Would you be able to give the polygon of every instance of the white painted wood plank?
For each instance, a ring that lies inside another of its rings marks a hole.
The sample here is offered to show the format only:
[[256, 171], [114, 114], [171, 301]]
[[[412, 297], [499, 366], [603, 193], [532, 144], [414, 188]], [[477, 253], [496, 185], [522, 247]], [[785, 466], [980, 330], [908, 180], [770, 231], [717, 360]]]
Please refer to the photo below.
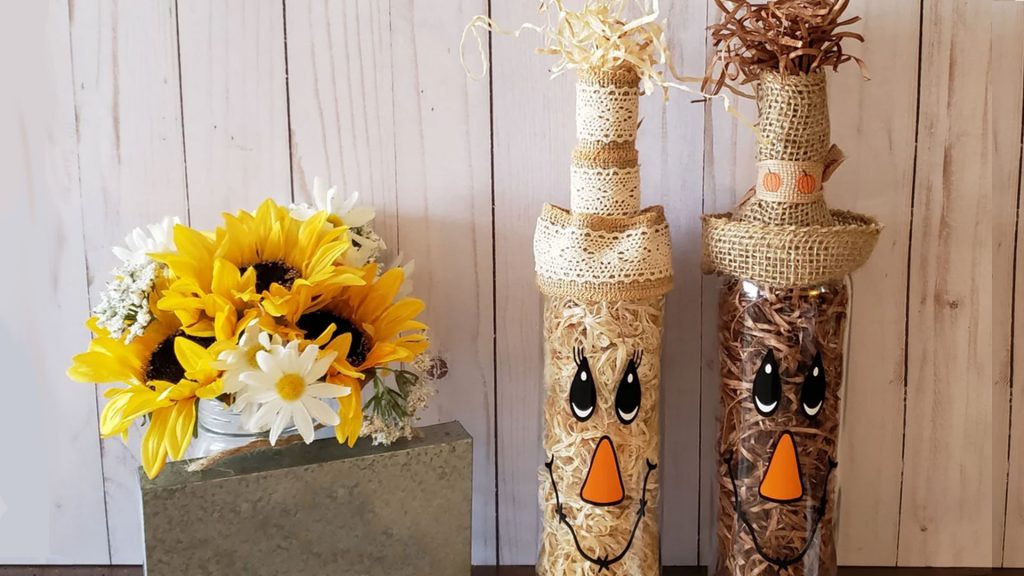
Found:
[[6, 439], [3, 454], [5, 472], [0, 477], [0, 563], [109, 563], [94, 389], [88, 385], [69, 382], [64, 373], [71, 356], [87, 347], [88, 336], [80, 321], [88, 311], [78, 174], [67, 3], [55, 1], [3, 6], [0, 21], [0, 57], [9, 85], [0, 97], [0, 176], [4, 207], [0, 214], [0, 243], [5, 246], [6, 269], [14, 272], [0, 286], [0, 297], [6, 304], [0, 315], [0, 360], [6, 371], [5, 400], [0, 408], [0, 433]]
[[468, 80], [459, 63], [456, 44], [465, 22], [488, 9], [483, 0], [467, 0], [428, 6], [408, 0], [394, 0], [391, 4], [391, 33], [393, 71], [395, 143], [399, 216], [399, 239], [404, 254], [416, 261], [415, 292], [429, 304], [424, 318], [430, 327], [434, 349], [445, 357], [451, 369], [448, 377], [438, 383], [438, 392], [424, 421], [458, 419], [474, 437], [473, 563], [490, 564], [496, 561], [494, 373], [494, 317], [491, 214], [489, 92], [487, 83]]
[[1007, 427], [996, 428], [993, 418], [992, 316], [992, 160], [988, 143], [992, 109], [989, 105], [991, 3], [961, 0], [945, 2], [925, 2], [922, 21], [922, 75], [916, 187], [914, 198], [908, 328], [908, 375], [904, 475], [898, 555], [899, 565], [990, 566], [995, 560], [991, 544], [995, 536], [993, 434], [1007, 436]]
[[293, 182], [296, 200], [310, 202], [314, 177], [325, 179], [344, 193], [359, 191], [360, 203], [372, 205], [376, 210], [375, 228], [396, 255], [399, 248], [397, 244], [395, 174], [395, 132], [392, 91], [390, 3], [371, 0], [337, 3], [324, 0], [290, 0], [286, 5]]
[[[177, 39], [174, 1], [112, 4], [102, 0], [78, 0], [72, 4], [71, 25], [85, 239], [91, 301], [96, 302], [116, 261], [109, 248], [123, 243], [123, 237], [130, 229], [172, 215], [186, 219], [186, 197], [178, 81]], [[126, 447], [119, 439], [103, 440], [103, 460], [111, 558], [114, 564], [141, 564], [143, 553], [138, 475], [138, 433]], [[96, 399], [101, 407], [106, 401], [101, 389]]]
[[852, 276], [853, 288], [841, 442], [839, 456], [840, 492], [839, 560], [841, 565], [891, 566], [896, 564], [902, 457], [907, 260], [914, 163], [920, 1], [894, 2], [887, 0], [864, 0], [851, 4], [850, 15], [861, 15], [864, 20], [853, 28], [866, 36], [865, 44], [849, 43], [849, 50], [867, 60], [873, 80], [865, 82], [852, 62], [830, 78], [830, 98], [833, 141], [846, 151], [849, 158], [825, 187], [830, 205], [876, 216], [885, 227], [870, 261]]
[[[1024, 3], [993, 3], [992, 20], [992, 49], [993, 171], [994, 217], [993, 292], [993, 332], [996, 343], [993, 352], [997, 396], [993, 404], [995, 431], [1008, 417], [1011, 428], [1009, 438], [994, 433], [993, 457], [998, 464], [1005, 453], [1009, 455], [1007, 477], [994, 477], [995, 501], [993, 505], [997, 522], [996, 535], [1002, 527], [1006, 532], [995, 540], [996, 556], [1004, 567], [1024, 567], [1024, 491], [1019, 489], [1024, 478], [1024, 407], [1020, 374], [1024, 374], [1024, 314], [1024, 261], [1022, 257], [1018, 213], [1021, 171], [1022, 113], [1024, 109], [1024, 44], [1020, 40], [1024, 35]], [[1013, 281], [1014, 248], [1016, 248], [1016, 287]], [[1008, 390], [1011, 385], [1016, 397], [1011, 405]], [[996, 312], [1013, 309], [1013, 316]], [[1000, 473], [1000, 467], [993, 466], [994, 475]]]
[[193, 226], [208, 228], [221, 223], [221, 212], [254, 208], [268, 196], [282, 202], [291, 201], [291, 186], [283, 12], [283, 4], [279, 2], [247, 2], [243, 0], [179, 0], [179, 19], [182, 101], [191, 222]]
[[[694, 565], [698, 559], [698, 544], [700, 416], [700, 290], [701, 284], [700, 251], [705, 107], [692, 103], [693, 95], [673, 90], [666, 104], [659, 93], [642, 98], [640, 113], [643, 119], [637, 142], [641, 167], [642, 203], [646, 205], [660, 204], [664, 206], [672, 237], [674, 276], [673, 290], [667, 295], [662, 362], [662, 512], [661, 521], [662, 561], [664, 565]], [[668, 36], [676, 65], [685, 76], [700, 76], [704, 67], [706, 6], [699, 2], [664, 3], [662, 17], [668, 19]]]
[[[540, 530], [538, 492], [538, 471], [545, 460], [542, 448], [542, 413], [543, 381], [541, 297], [535, 283], [532, 241], [536, 220], [545, 201], [568, 206], [571, 151], [575, 141], [574, 122], [574, 77], [571, 73], [549, 82], [547, 68], [552, 61], [532, 52], [540, 43], [535, 35], [525, 34], [518, 41], [496, 35], [492, 40], [492, 70], [495, 236], [495, 252], [498, 497], [499, 558], [502, 564], [535, 564], [537, 557]], [[492, 17], [504, 26], [540, 21], [534, 2], [503, 2], [492, 4]]]

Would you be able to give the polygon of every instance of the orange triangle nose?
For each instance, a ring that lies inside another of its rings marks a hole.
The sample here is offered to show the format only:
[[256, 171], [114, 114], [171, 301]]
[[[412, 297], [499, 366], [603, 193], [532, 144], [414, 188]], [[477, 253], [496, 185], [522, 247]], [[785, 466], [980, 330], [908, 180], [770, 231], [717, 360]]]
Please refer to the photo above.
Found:
[[796, 449], [795, 442], [790, 432], [784, 432], [777, 441], [767, 470], [761, 482], [759, 491], [762, 498], [776, 502], [784, 503], [800, 500], [803, 496], [803, 488]]
[[583, 485], [581, 496], [583, 500], [591, 504], [602, 506], [608, 506], [620, 503], [624, 498], [624, 490], [617, 458], [613, 444], [609, 437], [605, 436], [601, 438], [594, 453], [589, 471]]

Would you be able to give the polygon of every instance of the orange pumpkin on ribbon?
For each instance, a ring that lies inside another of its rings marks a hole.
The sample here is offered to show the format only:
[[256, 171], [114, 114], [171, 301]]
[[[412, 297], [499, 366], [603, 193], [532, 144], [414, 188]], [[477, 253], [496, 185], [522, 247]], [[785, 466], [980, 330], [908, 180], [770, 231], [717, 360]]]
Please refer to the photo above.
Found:
[[778, 192], [782, 185], [782, 179], [780, 174], [772, 172], [769, 168], [767, 173], [763, 176], [763, 185], [765, 189], [773, 193]]
[[817, 189], [817, 179], [812, 175], [805, 172], [797, 179], [797, 188], [800, 193], [805, 194], [813, 194]]

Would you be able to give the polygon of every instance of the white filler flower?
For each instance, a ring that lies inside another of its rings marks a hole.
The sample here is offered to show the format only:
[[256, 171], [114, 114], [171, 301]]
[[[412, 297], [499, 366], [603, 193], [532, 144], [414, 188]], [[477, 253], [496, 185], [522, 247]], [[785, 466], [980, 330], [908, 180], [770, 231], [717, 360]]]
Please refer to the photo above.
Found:
[[335, 357], [335, 353], [329, 352], [318, 358], [320, 352], [317, 345], [309, 345], [299, 354], [299, 341], [293, 341], [284, 346], [272, 344], [267, 351], [262, 350], [255, 353], [259, 370], [247, 372], [240, 376], [244, 386], [238, 399], [243, 405], [254, 404], [259, 406], [245, 424], [250, 430], [261, 430], [270, 425], [269, 442], [274, 445], [283, 430], [293, 423], [306, 443], [312, 443], [314, 436], [313, 419], [327, 426], [336, 426], [341, 419], [322, 399], [343, 397], [351, 393], [350, 387], [329, 384], [321, 381]]
[[181, 221], [177, 218], [168, 217], [145, 228], [136, 228], [125, 237], [126, 246], [113, 248], [113, 253], [123, 262], [113, 270], [114, 279], [109, 282], [92, 312], [98, 319], [98, 326], [108, 331], [111, 336], [129, 342], [141, 335], [152, 318], [149, 306], [149, 300], [157, 277], [162, 274], [163, 265], [151, 259], [148, 254], [174, 251], [173, 228]]

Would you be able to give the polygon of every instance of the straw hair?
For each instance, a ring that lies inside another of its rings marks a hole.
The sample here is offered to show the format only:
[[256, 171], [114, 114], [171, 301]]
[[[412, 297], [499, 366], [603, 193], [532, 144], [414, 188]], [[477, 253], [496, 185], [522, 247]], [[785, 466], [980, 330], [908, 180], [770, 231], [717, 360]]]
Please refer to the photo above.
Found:
[[731, 213], [704, 215], [702, 268], [707, 273], [717, 273], [764, 283], [777, 288], [799, 287], [842, 278], [865, 263], [877, 241], [881, 227], [873, 218], [828, 208], [820, 187], [842, 160], [841, 150], [830, 144], [826, 81], [823, 70], [807, 74], [784, 76], [775, 72], [763, 72], [757, 92], [760, 126], [763, 139], [758, 148], [759, 178], [752, 195]]
[[[598, 302], [567, 297], [551, 297], [546, 300], [544, 318], [545, 356], [543, 413], [545, 424], [543, 441], [545, 457], [553, 459], [551, 473], [543, 466], [539, 469], [542, 534], [537, 573], [543, 576], [578, 574], [640, 575], [657, 574], [660, 561], [659, 523], [660, 469], [653, 470], [643, 491], [648, 460], [660, 465], [660, 362], [665, 298], [658, 297], [632, 301]], [[598, 440], [607, 435], [614, 445], [624, 490], [624, 499], [619, 505], [605, 507], [595, 506], [582, 501], [581, 492]], [[642, 397], [636, 420], [626, 427], [617, 420], [615, 403], [616, 393], [628, 361], [639, 351], [643, 352], [638, 371]], [[570, 412], [569, 392], [578, 367], [575, 357], [580, 354], [587, 358], [598, 396], [592, 417], [583, 423]], [[627, 547], [643, 498], [648, 503], [624, 558], [604, 570], [581, 556], [580, 550], [593, 557], [614, 557]], [[579, 550], [568, 527], [560, 521], [552, 478], [558, 486], [558, 500], [579, 541]]]

